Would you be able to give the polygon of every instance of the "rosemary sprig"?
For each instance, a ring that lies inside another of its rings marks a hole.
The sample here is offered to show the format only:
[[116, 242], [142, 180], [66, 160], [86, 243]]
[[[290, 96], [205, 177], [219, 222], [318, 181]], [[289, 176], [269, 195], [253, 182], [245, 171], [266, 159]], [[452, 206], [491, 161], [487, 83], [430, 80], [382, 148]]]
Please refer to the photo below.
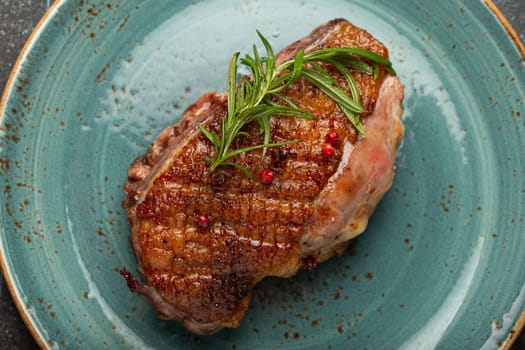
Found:
[[[396, 75], [389, 60], [371, 51], [355, 47], [323, 49], [308, 53], [300, 50], [292, 60], [276, 65], [276, 58], [272, 47], [265, 37], [258, 31], [256, 31], [266, 50], [266, 57], [261, 57], [255, 45], [253, 45], [253, 57], [248, 54], [239, 62], [251, 69], [251, 76], [242, 75], [238, 76], [237, 72], [239, 53], [235, 53], [231, 58], [228, 71], [228, 86], [227, 90], [228, 104], [227, 115], [223, 118], [220, 133], [218, 134], [199, 125], [201, 131], [214, 146], [214, 159], [208, 159], [211, 172], [221, 165], [230, 165], [238, 168], [251, 178], [251, 173], [243, 166], [231, 159], [242, 153], [261, 148], [264, 156], [268, 147], [275, 147], [299, 142], [299, 139], [275, 143], [271, 143], [270, 124], [270, 116], [279, 116], [314, 119], [313, 115], [302, 109], [280, 93], [301, 76], [317, 87], [335, 101], [351, 123], [362, 135], [366, 134], [359, 115], [365, 110], [360, 103], [360, 95], [351, 71], [357, 71], [374, 76], [377, 80], [380, 64], [391, 74]], [[256, 121], [263, 136], [263, 144], [231, 149], [233, 141], [240, 136], [247, 136], [242, 127]], [[329, 63], [345, 78], [350, 95], [336, 81], [319, 63]], [[281, 105], [274, 101], [281, 101]]]

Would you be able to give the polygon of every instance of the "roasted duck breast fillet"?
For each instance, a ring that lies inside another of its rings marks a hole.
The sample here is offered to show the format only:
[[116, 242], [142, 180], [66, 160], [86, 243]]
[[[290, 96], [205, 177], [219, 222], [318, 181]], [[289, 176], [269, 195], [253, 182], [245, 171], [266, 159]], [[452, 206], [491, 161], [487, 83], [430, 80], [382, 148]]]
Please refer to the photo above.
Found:
[[[199, 129], [199, 125], [218, 132], [227, 109], [227, 94], [211, 92], [203, 96], [186, 110], [178, 123], [165, 129], [153, 143], [148, 151], [131, 164], [125, 189], [126, 195], [123, 205], [127, 212], [132, 230], [131, 241], [137, 257], [142, 283], [125, 270], [121, 271], [132, 290], [146, 297], [157, 308], [159, 319], [177, 319], [190, 331], [200, 334], [214, 333], [225, 327], [238, 327], [248, 307], [252, 288], [266, 276], [291, 277], [303, 266], [310, 268], [316, 264], [343, 252], [352, 238], [363, 232], [377, 204], [391, 185], [394, 177], [396, 152], [405, 131], [400, 119], [402, 111], [403, 89], [398, 79], [380, 67], [378, 77], [356, 72], [352, 73], [360, 92], [361, 103], [365, 110], [360, 116], [367, 134], [359, 134], [333, 100], [305, 79], [300, 78], [284, 90], [284, 95], [317, 118], [309, 119], [274, 116], [270, 118], [272, 142], [300, 139], [297, 143], [270, 148], [265, 153], [255, 150], [240, 154], [235, 160], [255, 175], [271, 170], [271, 182], [254, 175], [252, 179], [237, 167], [221, 166], [211, 173], [207, 160], [215, 149]], [[277, 57], [278, 63], [292, 59], [300, 49], [309, 52], [332, 47], [360, 47], [388, 58], [388, 52], [384, 45], [367, 32], [342, 19], [336, 19], [320, 26], [307, 36], [284, 49]], [[257, 125], [247, 125], [245, 136], [238, 139], [236, 147], [262, 143]], [[335, 135], [329, 151], [323, 150], [328, 135]], [[344, 79], [334, 70], [330, 72], [336, 80]]]

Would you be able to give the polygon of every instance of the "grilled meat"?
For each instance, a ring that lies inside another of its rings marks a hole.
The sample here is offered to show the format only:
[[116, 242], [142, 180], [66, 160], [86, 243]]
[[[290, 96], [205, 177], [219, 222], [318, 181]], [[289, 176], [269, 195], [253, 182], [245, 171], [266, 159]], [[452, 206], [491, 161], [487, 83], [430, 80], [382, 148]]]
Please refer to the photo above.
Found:
[[[180, 320], [189, 331], [201, 334], [213, 333], [225, 327], [238, 327], [248, 306], [252, 287], [266, 276], [291, 277], [304, 264], [310, 267], [344, 251], [350, 239], [363, 232], [374, 209], [393, 181], [395, 155], [404, 131], [401, 120], [403, 89], [398, 79], [381, 69], [378, 79], [362, 73], [353, 73], [366, 111], [361, 115], [366, 131], [366, 136], [359, 135], [334, 101], [308, 82], [301, 78], [285, 90], [285, 95], [300, 107], [317, 116], [314, 120], [274, 116], [271, 120], [272, 142], [300, 139], [299, 143], [269, 149], [263, 159], [261, 150], [242, 153], [236, 160], [254, 174], [270, 168], [275, 176], [270, 185], [256, 177], [251, 179], [238, 169], [230, 166], [222, 166], [211, 173], [205, 160], [213, 153], [213, 146], [198, 129], [199, 124], [218, 132], [227, 109], [227, 98], [225, 93], [207, 93], [186, 110], [178, 123], [165, 129], [153, 143], [149, 150], [133, 162], [129, 169], [124, 205], [132, 228], [132, 242], [145, 283], [141, 284], [129, 272], [123, 271], [131, 289], [147, 298], [157, 308], [159, 318]], [[365, 31], [342, 19], [337, 19], [320, 26], [309, 35], [284, 49], [277, 58], [280, 62], [292, 59], [300, 48], [308, 52], [322, 48], [353, 46], [371, 50], [387, 58], [388, 52], [385, 46]], [[261, 137], [256, 125], [246, 128], [250, 136], [239, 138], [236, 147], [262, 143]], [[329, 155], [322, 151], [326, 135], [334, 131], [339, 138]], [[344, 78], [332, 69], [331, 74], [344, 85]]]

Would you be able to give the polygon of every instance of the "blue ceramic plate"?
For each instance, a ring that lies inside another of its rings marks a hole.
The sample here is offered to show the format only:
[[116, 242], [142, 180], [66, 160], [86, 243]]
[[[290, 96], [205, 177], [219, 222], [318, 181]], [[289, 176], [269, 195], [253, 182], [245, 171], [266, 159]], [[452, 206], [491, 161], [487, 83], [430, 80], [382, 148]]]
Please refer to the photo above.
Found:
[[[3, 270], [15, 299], [34, 336], [43, 348], [120, 349], [181, 349], [190, 348], [229, 349], [325, 348], [380, 349], [489, 349], [508, 342], [525, 321], [525, 91], [525, 65], [519, 42], [513, 41], [489, 4], [478, 1], [345, 1], [341, 0], [291, 1], [103, 1], [67, 0], [54, 3], [25, 48], [2, 98], [0, 134], [1, 250]], [[400, 149], [396, 182], [378, 208], [366, 233], [357, 239], [345, 255], [290, 279], [267, 279], [256, 287], [250, 309], [241, 327], [211, 336], [195, 336], [184, 331], [176, 322], [157, 321], [153, 308], [143, 299], [129, 292], [118, 271], [122, 266], [133, 270], [137, 263], [128, 241], [129, 227], [121, 203], [128, 164], [145, 150], [160, 130], [177, 120], [185, 107], [207, 90], [225, 90], [227, 64], [233, 51], [247, 51], [257, 39], [255, 29], [260, 29], [279, 49], [333, 17], [344, 17], [367, 29], [386, 44], [406, 91], [404, 120], [407, 134]]]

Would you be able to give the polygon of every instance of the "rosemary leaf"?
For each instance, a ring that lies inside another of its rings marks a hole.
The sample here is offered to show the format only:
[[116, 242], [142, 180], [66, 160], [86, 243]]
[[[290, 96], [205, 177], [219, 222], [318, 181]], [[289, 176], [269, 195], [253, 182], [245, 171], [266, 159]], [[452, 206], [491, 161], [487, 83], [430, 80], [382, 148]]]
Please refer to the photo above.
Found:
[[303, 69], [303, 77], [309, 81], [321, 90], [331, 98], [341, 105], [356, 113], [360, 113], [364, 112], [363, 107], [357, 102], [353, 100], [349, 97], [344, 89], [335, 85], [335, 82], [331, 76], [327, 72], [323, 72], [316, 69]]
[[[351, 124], [364, 136], [365, 130], [360, 117], [364, 110], [360, 102], [360, 93], [351, 72], [352, 71], [370, 75], [377, 79], [379, 75], [379, 66], [384, 67], [391, 75], [397, 75], [389, 60], [371, 51], [354, 47], [323, 49], [307, 53], [300, 49], [292, 60], [277, 65], [273, 49], [269, 42], [261, 33], [256, 31], [266, 51], [266, 57], [261, 57], [256, 46], [253, 44], [253, 57], [248, 54], [239, 60], [239, 53], [234, 54], [229, 62], [227, 92], [228, 98], [227, 113], [222, 120], [219, 135], [199, 124], [199, 129], [214, 146], [214, 157], [204, 160], [210, 164], [210, 171], [214, 171], [219, 166], [223, 165], [236, 167], [251, 178], [251, 174], [245, 166], [232, 160], [235, 156], [262, 148], [262, 159], [265, 156], [268, 148], [297, 143], [299, 140], [271, 143], [270, 117], [275, 116], [314, 119], [312, 114], [300, 108], [290, 98], [280, 93], [302, 76], [313, 84], [336, 102]], [[256, 122], [263, 137], [263, 144], [232, 149], [233, 141], [240, 136], [246, 137], [250, 135], [242, 129], [252, 122]], [[345, 78], [349, 93], [318, 63], [330, 64]], [[251, 70], [251, 77], [241, 75], [237, 81], [237, 65], [239, 61]]]
[[335, 60], [330, 59], [330, 60], [326, 61], [328, 62], [334, 66], [341, 74], [346, 79], [349, 90], [352, 98], [355, 102], [359, 103], [360, 99], [360, 95], [357, 86], [353, 77], [348, 70], [344, 65]]

